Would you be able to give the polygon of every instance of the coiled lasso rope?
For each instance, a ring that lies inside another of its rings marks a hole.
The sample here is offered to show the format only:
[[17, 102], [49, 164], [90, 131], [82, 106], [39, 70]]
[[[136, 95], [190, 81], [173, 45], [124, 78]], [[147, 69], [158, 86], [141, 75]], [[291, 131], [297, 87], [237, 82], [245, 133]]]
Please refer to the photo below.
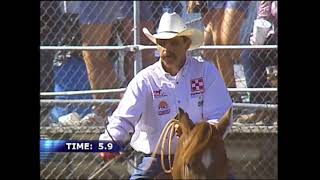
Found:
[[[179, 121], [175, 119], [171, 119], [173, 120], [168, 121], [163, 130], [157, 143], [157, 145], [154, 152], [152, 153], [151, 157], [155, 158], [156, 154], [158, 151], [160, 145], [161, 143], [161, 149], [160, 153], [161, 159], [161, 164], [162, 168], [165, 173], [171, 173], [172, 168], [171, 163], [171, 150], [172, 138], [174, 135], [174, 133], [175, 125], [179, 124]], [[164, 151], [163, 153], [165, 142], [166, 142], [166, 138], [169, 131], [170, 131], [168, 146], [168, 153], [169, 165], [169, 169], [166, 169], [165, 165], [164, 164]]]

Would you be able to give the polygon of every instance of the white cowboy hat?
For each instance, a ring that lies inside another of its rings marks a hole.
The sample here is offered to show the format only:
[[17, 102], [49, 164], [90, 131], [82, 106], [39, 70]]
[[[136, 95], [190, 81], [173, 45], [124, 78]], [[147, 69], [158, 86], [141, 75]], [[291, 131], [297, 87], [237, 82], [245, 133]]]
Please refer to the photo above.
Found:
[[177, 36], [185, 36], [191, 39], [191, 44], [188, 50], [191, 50], [196, 48], [202, 45], [203, 43], [204, 36], [202, 31], [196, 29], [188, 28], [187, 27], [180, 16], [174, 12], [175, 13], [169, 13], [165, 12], [162, 16], [159, 23], [159, 27], [157, 33], [152, 35], [147, 28], [143, 27], [143, 32], [153, 43], [158, 44], [155, 39], [169, 39], [173, 38]]

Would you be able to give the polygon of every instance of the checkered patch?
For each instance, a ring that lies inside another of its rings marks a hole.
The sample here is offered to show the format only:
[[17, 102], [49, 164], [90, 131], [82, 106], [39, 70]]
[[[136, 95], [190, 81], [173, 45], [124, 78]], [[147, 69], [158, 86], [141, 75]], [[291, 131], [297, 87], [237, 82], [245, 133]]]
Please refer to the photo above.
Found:
[[204, 90], [204, 83], [203, 78], [199, 78], [195, 79], [192, 79], [191, 82], [191, 92], [203, 92]]

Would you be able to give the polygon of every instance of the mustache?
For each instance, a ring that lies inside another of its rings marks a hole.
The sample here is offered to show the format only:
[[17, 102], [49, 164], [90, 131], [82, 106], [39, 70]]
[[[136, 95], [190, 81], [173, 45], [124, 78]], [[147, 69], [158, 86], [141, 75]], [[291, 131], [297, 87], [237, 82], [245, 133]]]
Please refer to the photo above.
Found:
[[175, 54], [171, 52], [166, 51], [166, 52], [160, 55], [161, 58], [170, 57], [175, 57]]

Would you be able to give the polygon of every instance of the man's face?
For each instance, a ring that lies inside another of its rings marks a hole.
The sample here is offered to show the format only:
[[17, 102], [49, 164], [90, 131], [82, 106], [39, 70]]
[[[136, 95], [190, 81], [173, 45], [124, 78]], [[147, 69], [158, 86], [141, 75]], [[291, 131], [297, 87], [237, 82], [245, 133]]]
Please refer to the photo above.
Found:
[[184, 64], [186, 56], [186, 52], [188, 49], [191, 43], [190, 39], [189, 39], [185, 37], [178, 36], [171, 39], [157, 39], [158, 47], [158, 49], [160, 53], [160, 57], [162, 61], [164, 66], [168, 68], [176, 67], [180, 67]]

